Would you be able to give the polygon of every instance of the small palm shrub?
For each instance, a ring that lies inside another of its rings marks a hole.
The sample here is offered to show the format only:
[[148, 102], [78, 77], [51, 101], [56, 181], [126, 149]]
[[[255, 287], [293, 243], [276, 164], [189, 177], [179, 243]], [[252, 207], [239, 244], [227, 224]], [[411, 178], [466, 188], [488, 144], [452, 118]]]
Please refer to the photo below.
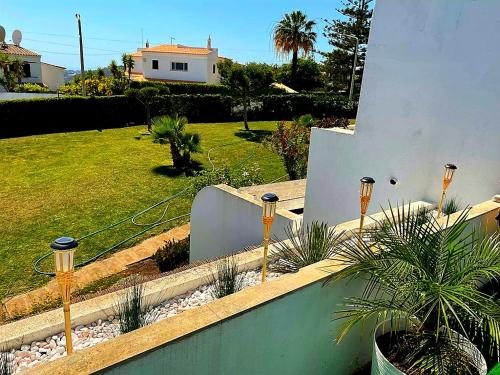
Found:
[[462, 205], [458, 199], [456, 198], [449, 198], [451, 199], [446, 199], [446, 200], [443, 205], [442, 210], [444, 215], [450, 215], [457, 212], [462, 210], [463, 209]]
[[309, 129], [295, 122], [288, 126], [283, 122], [279, 122], [277, 129], [271, 136], [269, 143], [271, 149], [281, 157], [290, 180], [295, 180], [305, 178], [307, 173], [307, 166], [309, 149], [310, 133]]
[[191, 163], [191, 153], [196, 152], [200, 152], [200, 136], [196, 133], [189, 133], [184, 130], [188, 122], [186, 117], [180, 117], [176, 116], [163, 116], [154, 119], [152, 129], [153, 142], [170, 145], [170, 151], [173, 163], [175, 168], [180, 168], [189, 167]]
[[409, 206], [393, 210], [385, 215], [385, 224], [379, 223], [378, 228], [366, 229], [363, 234], [363, 240], [345, 242], [338, 259], [347, 267], [330, 277], [333, 281], [356, 278], [366, 280], [366, 287], [361, 297], [352, 297], [345, 300], [345, 308], [337, 312], [337, 319], [345, 320], [336, 339], [340, 340], [358, 323], [389, 319], [402, 319], [409, 324], [405, 334], [393, 331], [384, 354], [393, 358], [393, 365], [397, 362], [400, 370], [412, 374], [462, 374], [475, 373], [478, 359], [465, 352], [462, 337], [470, 338], [471, 328], [488, 339], [482, 341], [498, 347], [500, 340], [500, 304], [498, 300], [482, 292], [480, 288], [484, 281], [500, 277], [500, 234], [485, 238], [467, 222], [468, 210], [463, 211], [453, 225], [442, 225], [435, 217], [430, 217], [426, 225], [420, 225], [416, 216], [411, 214]]
[[328, 228], [327, 224], [313, 221], [311, 225], [291, 224], [285, 228], [285, 236], [290, 241], [280, 241], [275, 244], [275, 250], [270, 258], [270, 269], [282, 273], [287, 273], [296, 272], [301, 268], [306, 266], [332, 257], [340, 250], [340, 246], [344, 237], [344, 232], [337, 233], [334, 228]]
[[317, 121], [311, 114], [306, 114], [304, 115], [303, 115], [298, 118], [294, 119], [294, 122], [301, 126], [303, 126], [309, 128], [314, 127]]
[[13, 372], [12, 366], [9, 360], [9, 353], [7, 352], [0, 352], [0, 375], [11, 375]]
[[148, 324], [148, 310], [145, 306], [144, 299], [144, 286], [139, 278], [133, 278], [131, 281], [132, 286], [127, 290], [117, 305], [116, 308], [121, 333], [131, 332]]
[[243, 287], [243, 278], [238, 275], [238, 266], [235, 258], [232, 254], [232, 256], [225, 258], [218, 262], [215, 270], [210, 277], [210, 282], [212, 286], [210, 290], [211, 295], [215, 299], [224, 297], [234, 293], [242, 289]]
[[171, 240], [165, 241], [165, 245], [158, 249], [156, 253], [153, 255], [153, 259], [158, 266], [161, 272], [166, 272], [188, 264], [189, 262], [190, 236], [182, 240], [178, 241]]

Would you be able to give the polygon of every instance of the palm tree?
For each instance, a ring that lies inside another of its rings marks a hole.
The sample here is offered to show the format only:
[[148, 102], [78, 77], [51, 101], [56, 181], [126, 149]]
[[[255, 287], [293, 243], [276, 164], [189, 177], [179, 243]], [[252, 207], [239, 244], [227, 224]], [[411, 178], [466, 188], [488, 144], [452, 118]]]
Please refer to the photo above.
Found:
[[130, 81], [131, 75], [131, 71], [134, 67], [135, 66], [135, 62], [131, 54], [127, 54], [125, 53], [123, 54], [121, 60], [122, 58], [123, 71], [126, 72], [127, 72], [129, 81]]
[[275, 48], [278, 53], [288, 56], [289, 53], [292, 52], [292, 64], [291, 81], [295, 82], [297, 72], [298, 54], [299, 50], [302, 50], [305, 55], [313, 50], [314, 44], [316, 41], [317, 34], [313, 31], [313, 27], [317, 24], [312, 20], [308, 20], [306, 15], [300, 11], [293, 11], [292, 13], [284, 15], [283, 19], [276, 24], [273, 31], [273, 37]]
[[335, 281], [349, 278], [366, 278], [365, 292], [358, 298], [348, 298], [345, 302], [345, 309], [337, 312], [338, 318], [347, 320], [339, 332], [338, 340], [342, 339], [355, 324], [376, 319], [403, 319], [410, 327], [403, 338], [407, 344], [398, 346], [398, 333], [393, 332], [396, 338], [392, 345], [396, 348], [406, 347], [406, 351], [401, 351], [397, 362], [412, 366], [410, 373], [441, 374], [465, 374], [477, 363], [477, 358], [470, 358], [461, 345], [464, 341], [451, 331], [471, 339], [471, 332], [475, 332], [493, 347], [497, 348], [500, 341], [500, 302], [479, 289], [485, 281], [500, 278], [500, 234], [484, 237], [468, 221], [468, 210], [464, 210], [454, 223], [441, 224], [434, 216], [422, 218], [427, 213], [420, 211], [411, 214], [404, 206], [386, 213], [384, 220], [378, 223], [378, 228], [365, 230], [362, 239], [358, 234], [356, 240], [344, 242], [345, 247], [338, 259], [348, 267], [330, 277]]
[[110, 73], [112, 74], [113, 78], [117, 79], [121, 79], [122, 77], [122, 73], [119, 68], [115, 60], [112, 60], [109, 66]]
[[185, 132], [185, 127], [188, 122], [186, 117], [180, 117], [176, 116], [164, 116], [156, 118], [153, 122], [152, 133], [154, 142], [162, 144], [170, 143], [170, 151], [173, 162], [175, 168], [180, 168], [188, 167], [191, 163], [191, 152], [200, 152], [200, 138], [199, 134]]

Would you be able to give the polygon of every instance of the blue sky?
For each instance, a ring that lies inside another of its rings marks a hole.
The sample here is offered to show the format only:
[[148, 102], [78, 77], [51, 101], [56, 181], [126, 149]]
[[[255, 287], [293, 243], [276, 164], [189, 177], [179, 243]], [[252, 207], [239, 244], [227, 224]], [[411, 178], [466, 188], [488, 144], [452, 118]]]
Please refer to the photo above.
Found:
[[169, 43], [172, 35], [175, 43], [197, 46], [205, 46], [207, 37], [211, 34], [213, 47], [219, 48], [219, 54], [241, 62], [256, 61], [280, 63], [273, 50], [270, 35], [273, 26], [287, 11], [302, 10], [312, 19], [317, 19], [318, 49], [323, 50], [331, 49], [321, 33], [324, 24], [320, 19], [336, 17], [340, 0], [209, 0], [176, 1], [143, 0], [139, 1], [123, 0], [81, 0], [77, 1], [33, 0], [12, 1], [0, 0], [0, 24], [6, 28], [6, 41], [10, 42], [12, 31], [17, 28], [23, 32], [22, 46], [40, 53], [43, 61], [64, 66], [70, 69], [79, 69], [77, 29], [74, 13], [81, 13], [84, 38], [86, 68], [108, 65], [111, 59], [119, 59], [121, 53], [134, 51], [141, 45], [141, 28], [145, 39], [149, 39], [151, 44]]

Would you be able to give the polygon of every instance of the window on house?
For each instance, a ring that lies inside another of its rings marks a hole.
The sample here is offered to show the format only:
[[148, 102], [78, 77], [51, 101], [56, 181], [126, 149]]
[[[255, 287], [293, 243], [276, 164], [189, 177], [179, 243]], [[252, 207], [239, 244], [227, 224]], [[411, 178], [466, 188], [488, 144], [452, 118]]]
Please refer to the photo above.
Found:
[[29, 63], [25, 63], [24, 65], [23, 63], [23, 71], [24, 77], [28, 78], [31, 77], [31, 72], [30, 65]]
[[188, 63], [174, 62], [172, 62], [171, 65], [171, 70], [176, 71], [188, 71]]
[[217, 73], [216, 72], [216, 66], [217, 65], [213, 64], [213, 74]]
[[152, 60], [152, 69], [157, 70], [159, 69], [159, 64], [158, 60]]

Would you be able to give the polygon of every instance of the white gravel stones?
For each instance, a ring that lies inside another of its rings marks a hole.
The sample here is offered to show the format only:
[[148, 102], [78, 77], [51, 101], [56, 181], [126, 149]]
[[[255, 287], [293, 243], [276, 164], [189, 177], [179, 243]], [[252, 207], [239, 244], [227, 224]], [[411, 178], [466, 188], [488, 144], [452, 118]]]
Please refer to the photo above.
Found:
[[[52, 361], [66, 355], [66, 340], [64, 331], [44, 340], [22, 345], [19, 349], [12, 349], [7, 356], [16, 374], [23, 370], [44, 362]], [[213, 300], [210, 285], [204, 285], [196, 289], [165, 301], [149, 310], [147, 319], [149, 323], [169, 318], [187, 310], [201, 306]], [[109, 316], [107, 320], [99, 320], [88, 325], [80, 325], [73, 328], [73, 350], [80, 350], [108, 340], [120, 335], [119, 320], [114, 316]], [[260, 284], [261, 273], [258, 269], [239, 274], [243, 279], [243, 288]], [[281, 275], [273, 272], [267, 274], [267, 280], [273, 280]]]

